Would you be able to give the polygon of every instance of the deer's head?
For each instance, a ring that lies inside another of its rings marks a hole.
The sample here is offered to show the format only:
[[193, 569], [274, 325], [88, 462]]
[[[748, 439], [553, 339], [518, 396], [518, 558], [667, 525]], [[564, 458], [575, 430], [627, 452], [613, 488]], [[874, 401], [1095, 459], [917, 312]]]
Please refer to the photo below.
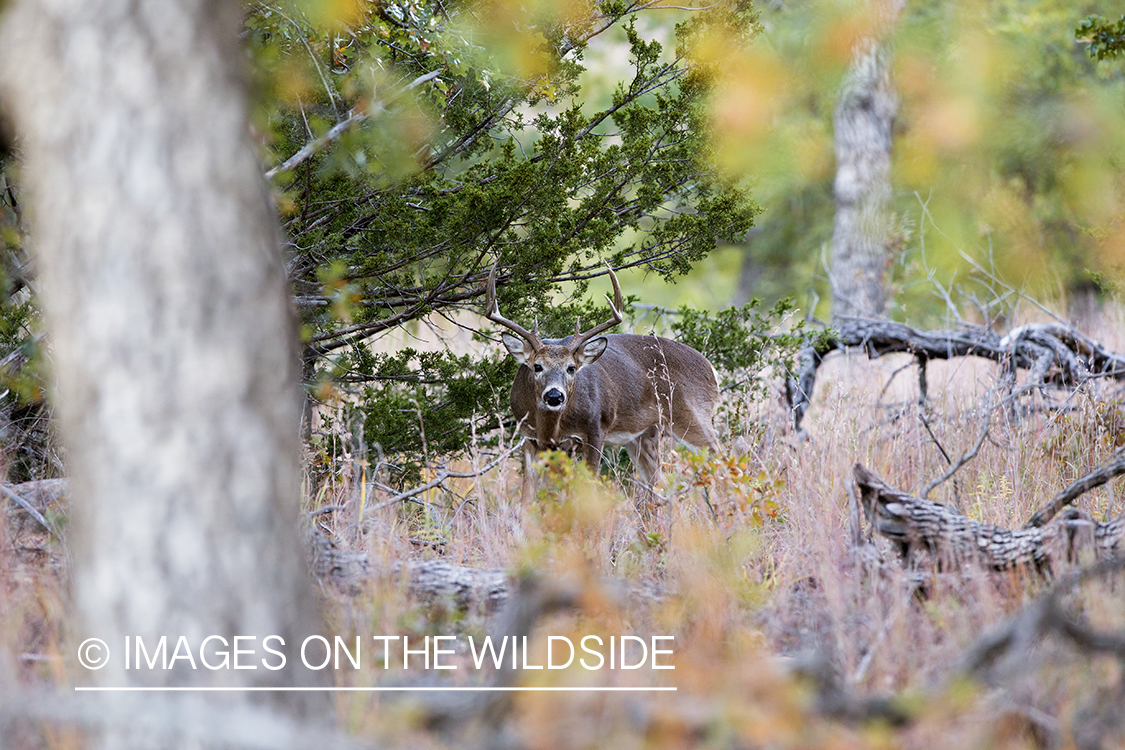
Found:
[[619, 324], [622, 320], [622, 295], [615, 273], [609, 271], [614, 291], [614, 300], [609, 299], [612, 318], [582, 333], [577, 322], [574, 336], [566, 343], [543, 342], [538, 335], [538, 327], [530, 331], [500, 315], [495, 291], [496, 271], [495, 265], [490, 273], [487, 291], [487, 315], [490, 320], [507, 328], [513, 332], [502, 332], [503, 345], [515, 359], [531, 371], [539, 408], [550, 411], [560, 411], [564, 409], [572, 391], [575, 379], [580, 369], [596, 361], [605, 351], [608, 344], [607, 339], [599, 334]]

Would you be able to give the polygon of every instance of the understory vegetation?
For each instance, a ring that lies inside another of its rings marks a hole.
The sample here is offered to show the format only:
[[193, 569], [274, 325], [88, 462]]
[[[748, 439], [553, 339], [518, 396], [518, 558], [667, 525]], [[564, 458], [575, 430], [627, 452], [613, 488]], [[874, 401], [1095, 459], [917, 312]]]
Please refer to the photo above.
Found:
[[[904, 354], [871, 361], [859, 354], [833, 354], [824, 362], [803, 438], [794, 433], [778, 377], [764, 376], [764, 392], [732, 394], [720, 422], [726, 449], [722, 456], [666, 447], [662, 495], [668, 500], [653, 525], [641, 526], [630, 498], [631, 468], [608, 459], [598, 477], [563, 453], [544, 454], [539, 461], [544, 480], [535, 504], [519, 505], [519, 461], [494, 461], [512, 444], [510, 434], [495, 445], [479, 440], [465, 459], [427, 467], [420, 482], [446, 471], [465, 474], [402, 500], [384, 483], [388, 468], [356, 449], [358, 433], [340, 432], [334, 438], [343, 448], [327, 472], [308, 479], [305, 508], [313, 526], [340, 554], [363, 554], [366, 573], [342, 585], [327, 576], [325, 594], [333, 628], [344, 636], [467, 634], [482, 637], [497, 609], [480, 598], [424, 595], [402, 584], [406, 565], [434, 562], [525, 577], [564, 603], [545, 609], [532, 632], [533, 653], [542, 658], [546, 635], [674, 635], [674, 671], [593, 672], [575, 667], [531, 676], [534, 686], [675, 686], [676, 693], [601, 695], [520, 694], [504, 712], [504, 727], [525, 746], [546, 748], [639, 747], [1119, 747], [1125, 733], [1109, 706], [1120, 705], [1122, 674], [1118, 659], [1086, 653], [1058, 638], [1042, 637], [1015, 644], [991, 669], [968, 676], [965, 663], [982, 638], [1041, 597], [1068, 570], [992, 572], [970, 564], [947, 570], [905, 565], [850, 501], [852, 465], [860, 461], [895, 487], [914, 492], [975, 445], [1001, 374], [995, 364], [971, 358], [929, 363], [928, 401], [919, 404], [915, 364]], [[930, 494], [974, 519], [1010, 528], [1021, 526], [1055, 491], [1113, 457], [1125, 440], [1125, 408], [1113, 387], [1094, 380], [1075, 391], [1025, 395], [1016, 410], [993, 413], [979, 454]], [[9, 663], [26, 677], [66, 684], [71, 677], [58, 617], [66, 585], [64, 547], [12, 509], [2, 565], [10, 572], [2, 609]], [[346, 693], [335, 704], [349, 731], [382, 745], [433, 744], [459, 735], [428, 734], [410, 718], [427, 715], [413, 703]], [[1125, 627], [1125, 604], [1117, 583], [1090, 583], [1066, 595], [1065, 606], [1092, 626], [1114, 633]], [[1082, 509], [1100, 521], [1125, 512], [1120, 482], [1112, 482], [1080, 499]], [[1125, 311], [1110, 304], [1089, 333], [1113, 350], [1125, 349]], [[337, 674], [348, 685], [390, 684], [411, 674], [369, 666]], [[471, 655], [459, 652], [450, 659], [467, 667]], [[452, 673], [448, 685], [470, 677]]]
[[[945, 570], [906, 565], [851, 502], [853, 464], [862, 463], [895, 487], [914, 493], [974, 447], [982, 429], [989, 433], [977, 456], [929, 495], [976, 520], [1017, 529], [1057, 490], [1112, 458], [1125, 442], [1125, 407], [1114, 385], [1093, 381], [1073, 392], [1025, 396], [1016, 410], [984, 414], [1001, 380], [998, 366], [970, 357], [928, 364], [928, 400], [920, 404], [916, 368], [907, 354], [871, 360], [855, 352], [826, 359], [803, 438], [794, 433], [777, 376], [763, 392], [732, 397], [721, 421], [726, 452], [719, 456], [666, 446], [662, 495], [668, 500], [653, 527], [641, 525], [629, 495], [632, 470], [608, 460], [597, 478], [564, 454], [546, 454], [539, 460], [545, 481], [535, 505], [518, 505], [519, 462], [508, 460], [482, 475], [458, 480], [383, 508], [389, 495], [359, 456], [346, 457], [309, 507], [340, 508], [319, 516], [322, 528], [345, 547], [367, 553], [374, 569], [388, 569], [395, 561], [432, 559], [473, 568], [534, 571], [573, 598], [572, 609], [546, 616], [538, 634], [612, 633], [675, 634], [676, 669], [654, 685], [675, 685], [679, 692], [647, 698], [520, 696], [512, 723], [528, 747], [683, 746], [750, 747], [1120, 747], [1125, 727], [1111, 724], [1124, 679], [1118, 659], [1086, 653], [1059, 638], [1037, 637], [1013, 647], [992, 669], [969, 676], [967, 662], [982, 638], [1043, 595], [1068, 569], [994, 572], [970, 564]], [[485, 632], [480, 601], [463, 613], [448, 601], [429, 602], [426, 620], [393, 582], [373, 582], [336, 604], [357, 633]], [[1067, 595], [1066, 606], [1086, 623], [1110, 633], [1125, 629], [1125, 605], [1118, 582], [1089, 584]], [[639, 676], [567, 669], [534, 681], [546, 685], [634, 685]], [[1082, 497], [1080, 507], [1100, 521], [1125, 513], [1119, 480]], [[1110, 305], [1090, 333], [1114, 351], [1125, 346], [1122, 308]], [[466, 474], [482, 468], [511, 443], [480, 447], [457, 467]], [[627, 596], [614, 586], [623, 580], [637, 587]], [[357, 684], [386, 677], [375, 673], [357, 676]]]

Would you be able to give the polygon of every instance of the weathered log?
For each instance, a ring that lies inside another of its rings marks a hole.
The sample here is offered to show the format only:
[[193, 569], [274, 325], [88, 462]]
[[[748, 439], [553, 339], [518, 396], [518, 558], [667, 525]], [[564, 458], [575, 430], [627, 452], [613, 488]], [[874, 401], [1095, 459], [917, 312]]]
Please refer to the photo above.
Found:
[[[474, 612], [490, 616], [496, 614], [516, 589], [516, 582], [510, 571], [457, 565], [441, 560], [412, 560], [398, 561], [382, 568], [372, 565], [365, 553], [344, 549], [321, 529], [311, 526], [307, 530], [307, 542], [313, 576], [347, 595], [358, 595], [365, 583], [374, 579], [400, 582], [415, 599], [427, 606], [448, 608], [460, 612]], [[659, 583], [605, 577], [595, 582], [609, 599], [643, 605], [661, 600], [670, 592]]]
[[894, 321], [852, 319], [837, 325], [834, 331], [820, 337], [803, 348], [798, 357], [796, 372], [789, 378], [786, 389], [794, 426], [799, 430], [813, 394], [817, 370], [826, 354], [834, 350], [861, 349], [872, 359], [891, 353], [910, 353], [923, 366], [930, 360], [969, 356], [981, 357], [999, 363], [1010, 372], [1020, 369], [1030, 370], [1030, 385], [1040, 387], [1050, 384], [1065, 387], [1075, 387], [1092, 378], [1108, 378], [1125, 381], [1125, 355], [1112, 352], [1072, 327], [1057, 323], [1033, 324], [1018, 327], [1003, 337], [985, 327], [968, 327], [958, 330], [922, 331]]
[[1097, 558], [1111, 558], [1123, 555], [1122, 539], [1125, 534], [1125, 515], [1107, 523], [1097, 522], [1075, 509], [1070, 509], [1055, 520], [1045, 525], [1012, 530], [972, 520], [943, 504], [918, 498], [893, 489], [862, 465], [855, 464], [854, 475], [863, 509], [874, 530], [895, 544], [904, 558], [910, 560], [916, 551], [930, 553], [940, 564], [973, 561], [997, 570], [1027, 565], [1048, 572], [1056, 562], [1075, 561], [1083, 550], [1091, 549]]
[[397, 562], [383, 569], [374, 569], [365, 553], [344, 549], [326, 533], [314, 525], [309, 525], [306, 537], [313, 575], [319, 580], [332, 585], [347, 595], [355, 595], [360, 592], [364, 583], [374, 578], [398, 579], [416, 599], [430, 606], [445, 606], [458, 611], [480, 611], [486, 614], [493, 614], [508, 596], [511, 586], [510, 576], [504, 570], [471, 568], [437, 560], [426, 560]]
[[[348, 549], [313, 523], [306, 527], [305, 540], [311, 572], [316, 579], [347, 595], [358, 595], [366, 582], [376, 578], [400, 582], [416, 600], [429, 607], [446, 607], [457, 612], [475, 612], [488, 616], [496, 615], [515, 589], [515, 582], [509, 571], [456, 565], [442, 560], [407, 560], [380, 567], [372, 565], [366, 553]], [[9, 499], [12, 507], [7, 514], [9, 542], [33, 532], [46, 539], [46, 530], [32, 513], [66, 515], [69, 480], [62, 478], [6, 486], [2, 489], [19, 497], [28, 507]], [[658, 584], [605, 578], [599, 585], [612, 593], [613, 598], [642, 603], [656, 601], [668, 593]], [[60, 557], [59, 564], [65, 565], [66, 560]]]

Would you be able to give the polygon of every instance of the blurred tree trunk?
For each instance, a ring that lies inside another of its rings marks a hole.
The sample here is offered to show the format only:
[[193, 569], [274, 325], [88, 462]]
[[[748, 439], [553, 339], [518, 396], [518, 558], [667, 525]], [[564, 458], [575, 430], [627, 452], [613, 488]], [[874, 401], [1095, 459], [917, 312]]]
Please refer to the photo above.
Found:
[[[75, 641], [95, 636], [108, 642], [113, 657], [106, 669], [82, 674], [108, 685], [293, 684], [305, 678], [294, 651], [319, 622], [299, 533], [299, 365], [294, 326], [272, 207], [248, 131], [248, 102], [239, 47], [242, 4], [217, 0], [166, 0], [138, 3], [121, 0], [13, 0], [0, 20], [0, 92], [18, 136], [57, 383], [57, 413], [72, 483], [73, 591], [78, 613]], [[123, 637], [142, 636], [150, 645], [166, 634], [170, 654], [180, 634], [194, 644], [211, 634], [256, 636], [252, 670], [193, 670], [182, 660], [171, 670], [123, 670]], [[284, 637], [289, 666], [276, 672], [260, 666], [263, 638], [273, 633]]]
[[899, 101], [890, 80], [890, 37], [905, 0], [872, 0], [876, 19], [871, 35], [859, 41], [853, 51], [853, 59], [842, 81], [834, 115], [834, 134], [837, 165], [835, 184], [836, 210], [832, 242], [831, 273], [833, 319], [880, 316], [885, 306], [886, 243], [889, 220], [887, 209], [891, 194], [889, 179], [893, 125]]

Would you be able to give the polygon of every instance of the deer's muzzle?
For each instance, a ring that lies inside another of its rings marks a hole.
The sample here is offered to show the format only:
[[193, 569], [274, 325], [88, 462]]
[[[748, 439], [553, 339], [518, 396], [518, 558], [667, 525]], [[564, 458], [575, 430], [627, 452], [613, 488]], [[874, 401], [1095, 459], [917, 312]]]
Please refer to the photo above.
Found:
[[557, 388], [552, 388], [544, 392], [543, 397], [543, 401], [548, 407], [555, 408], [561, 407], [565, 401], [565, 394]]

